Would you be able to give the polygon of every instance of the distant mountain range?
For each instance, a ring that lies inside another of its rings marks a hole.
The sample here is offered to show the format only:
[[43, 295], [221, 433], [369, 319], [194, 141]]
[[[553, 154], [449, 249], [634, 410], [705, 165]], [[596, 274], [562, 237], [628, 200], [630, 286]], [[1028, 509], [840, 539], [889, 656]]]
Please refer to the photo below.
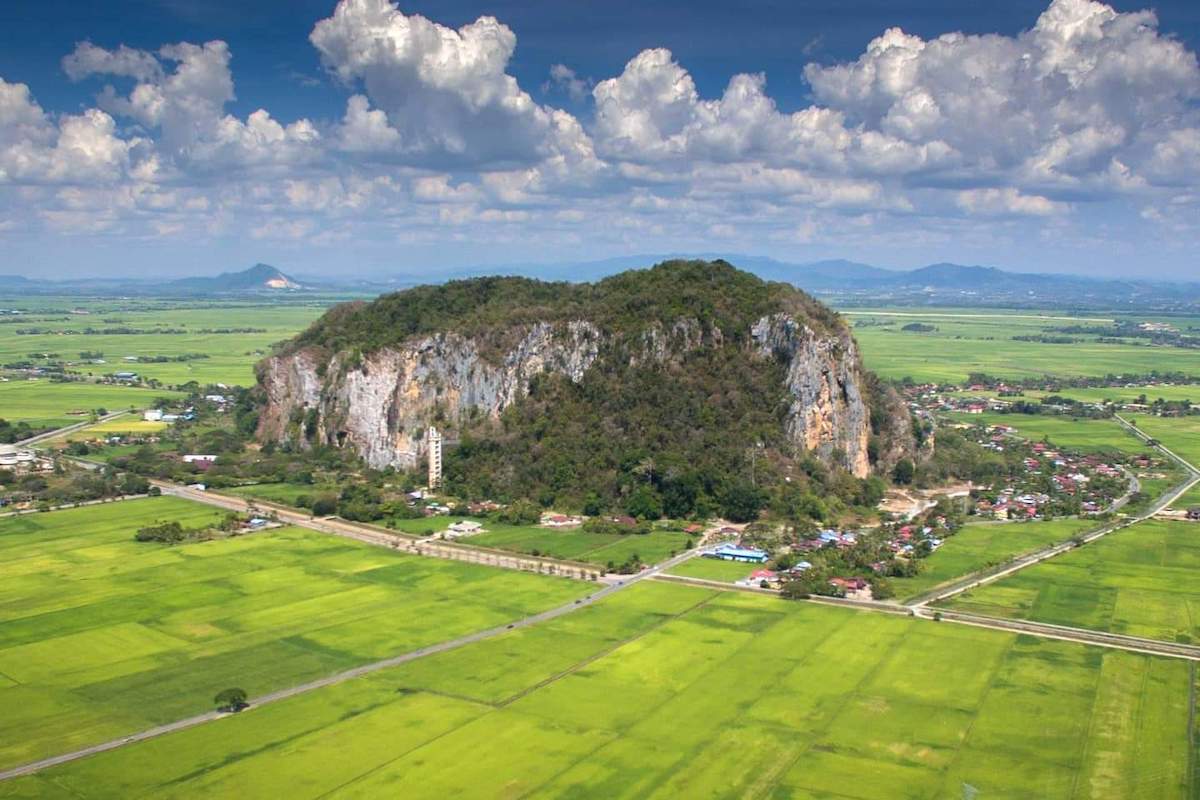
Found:
[[140, 279], [78, 279], [53, 281], [17, 276], [0, 276], [0, 294], [5, 288], [22, 295], [52, 295], [218, 296], [222, 295], [316, 293], [374, 295], [422, 283], [487, 275], [519, 275], [572, 282], [593, 281], [631, 268], [646, 267], [675, 258], [721, 259], [768, 280], [787, 282], [840, 306], [882, 305], [979, 306], [1186, 311], [1200, 310], [1200, 282], [1097, 279], [1073, 275], [1010, 272], [993, 267], [940, 263], [910, 270], [891, 269], [845, 260], [790, 263], [759, 256], [712, 253], [685, 254], [671, 253], [635, 255], [601, 260], [558, 264], [515, 264], [464, 269], [425, 275], [399, 272], [392, 278], [361, 278], [349, 280], [314, 275], [293, 277], [273, 266], [261, 263], [242, 271], [223, 273], [215, 277], [190, 277], [165, 282]]
[[32, 279], [22, 276], [0, 275], [0, 294], [6, 289], [11, 289], [20, 294], [49, 295], [72, 295], [197, 296], [264, 293], [273, 294], [304, 291], [307, 287], [273, 266], [259, 263], [245, 270], [222, 273], [214, 277], [190, 277], [166, 281], [152, 281], [136, 278], [45, 280]]
[[[1200, 308], [1200, 282], [1176, 282], [1133, 279], [1100, 279], [1074, 275], [1012, 272], [993, 267], [938, 263], [911, 270], [890, 269], [848, 260], [828, 260], [804, 263], [789, 263], [766, 257], [717, 253], [639, 255], [558, 265], [523, 264], [463, 270], [449, 277], [473, 277], [486, 274], [511, 274], [572, 281], [591, 281], [631, 268], [642, 267], [676, 258], [722, 259], [765, 279], [790, 283], [839, 306], [873, 305], [988, 306], [1036, 308], [1125, 308], [1142, 310], [1195, 311]], [[407, 284], [421, 282], [413, 276]], [[391, 288], [406, 284], [399, 280]]]

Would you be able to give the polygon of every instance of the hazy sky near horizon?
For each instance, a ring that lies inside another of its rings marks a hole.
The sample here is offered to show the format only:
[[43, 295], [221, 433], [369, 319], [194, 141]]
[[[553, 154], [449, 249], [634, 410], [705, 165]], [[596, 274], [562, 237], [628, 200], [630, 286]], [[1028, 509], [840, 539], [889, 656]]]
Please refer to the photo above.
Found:
[[307, 274], [429, 276], [469, 266], [582, 261], [638, 253], [741, 252], [793, 261], [846, 258], [899, 268], [946, 260], [1020, 270], [1200, 280], [1200, 4], [1194, 0], [1102, 3], [1080, 0], [975, 4], [949, 0], [754, 0], [750, 2], [463, 2], [171, 0], [121, 0], [88, 6], [64, 0], [9, 0], [0, 11], [0, 272], [42, 277], [216, 273], [262, 261]]

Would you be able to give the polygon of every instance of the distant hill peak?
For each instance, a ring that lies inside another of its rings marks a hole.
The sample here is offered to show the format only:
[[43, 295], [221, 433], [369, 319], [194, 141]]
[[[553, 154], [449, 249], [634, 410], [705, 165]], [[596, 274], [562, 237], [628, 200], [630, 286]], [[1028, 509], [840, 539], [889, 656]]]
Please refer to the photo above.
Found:
[[172, 281], [171, 286], [180, 290], [212, 293], [220, 293], [258, 291], [294, 291], [306, 288], [277, 268], [267, 264], [258, 263], [249, 268], [238, 272], [226, 272], [214, 277], [195, 277]]

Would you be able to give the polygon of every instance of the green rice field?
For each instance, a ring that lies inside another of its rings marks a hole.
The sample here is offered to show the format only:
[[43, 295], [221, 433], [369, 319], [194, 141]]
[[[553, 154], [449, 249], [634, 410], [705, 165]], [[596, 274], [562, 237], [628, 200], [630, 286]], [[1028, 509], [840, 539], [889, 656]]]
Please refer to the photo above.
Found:
[[[886, 310], [861, 311], [856, 309], [845, 313], [851, 324], [864, 320], [892, 324], [857, 327], [853, 330], [867, 367], [884, 377], [898, 379], [909, 377], [918, 382], [963, 383], [971, 372], [982, 372], [1005, 378], [1039, 377], [1044, 375], [1081, 376], [1102, 376], [1110, 374], [1144, 374], [1154, 371], [1176, 371], [1200, 376], [1200, 351], [1135, 343], [1102, 343], [1093, 338], [1070, 345], [1012, 340], [1013, 335], [1041, 335], [1046, 327], [1088, 323], [1088, 318], [1108, 322], [1112, 317], [1055, 318], [1063, 315], [1052, 313], [1008, 312], [990, 309]], [[902, 326], [914, 322], [935, 326], [938, 330], [927, 333], [901, 331]]]
[[436, 798], [455, 797], [590, 798], [772, 797], [783, 798], [958, 798], [967, 784], [987, 798], [1189, 798], [1191, 790], [1188, 743], [1190, 667], [1184, 662], [973, 628], [667, 584], [640, 584], [600, 603], [559, 619], [194, 728], [0, 784], [0, 797], [11, 798]]
[[[99, 376], [119, 371], [135, 371], [144, 378], [175, 386], [193, 380], [201, 384], [252, 385], [253, 367], [273, 343], [292, 337], [319, 316], [335, 298], [311, 298], [301, 305], [282, 302], [246, 303], [219, 301], [69, 301], [68, 309], [82, 304], [91, 314], [73, 315], [53, 310], [31, 315], [19, 325], [0, 325], [0, 363], [14, 363], [35, 352], [57, 353], [63, 360], [78, 361], [80, 352], [103, 353], [104, 365], [81, 362], [71, 370]], [[173, 357], [188, 354], [208, 355], [204, 359], [166, 362], [126, 361], [126, 357]], [[29, 335], [17, 335], [17, 329], [46, 331]], [[101, 331], [127, 329], [138, 333], [115, 334]], [[53, 306], [53, 300], [39, 301]]]
[[918, 596], [936, 587], [1044, 547], [1069, 540], [1073, 536], [1096, 526], [1096, 521], [1081, 519], [1060, 519], [1056, 520], [1024, 522], [977, 522], [966, 525], [952, 536], [947, 537], [939, 549], [919, 562], [921, 570], [916, 577], [890, 579], [897, 596], [906, 599]]
[[645, 563], [650, 564], [660, 562], [685, 549], [689, 536], [681, 532], [655, 531], [642, 535], [599, 534], [568, 530], [556, 530], [537, 528], [506, 528], [489, 524], [489, 532], [464, 540], [469, 544], [531, 554], [535, 551], [543, 555], [586, 562], [603, 566], [611, 562], [619, 565], [635, 554]]
[[104, 409], [110, 412], [132, 407], [140, 409], [151, 406], [157, 398], [182, 396], [170, 391], [78, 382], [58, 383], [42, 380], [12, 380], [0, 383], [0, 418], [15, 422], [25, 421], [35, 426], [62, 427], [87, 420], [89, 413], [97, 409]]
[[221, 493], [262, 500], [295, 507], [297, 498], [303, 495], [314, 496], [325, 493], [336, 493], [339, 489], [334, 485], [288, 483], [268, 483], [221, 489]]
[[1188, 509], [1193, 507], [1200, 506], [1200, 483], [1183, 494], [1173, 505], [1174, 508]]
[[947, 415], [960, 422], [984, 425], [1005, 425], [1015, 428], [1018, 436], [1033, 441], [1048, 440], [1057, 446], [1087, 452], [1111, 450], [1121, 450], [1129, 452], [1142, 452], [1148, 450], [1143, 442], [1112, 419], [1091, 419], [1054, 415], [1007, 414], [987, 412], [981, 414], [955, 414]]
[[[656, 563], [684, 550], [690, 537], [682, 532], [656, 530], [646, 534], [608, 534], [586, 533], [576, 529], [553, 529], [534, 526], [514, 526], [482, 521], [486, 532], [459, 539], [463, 544], [503, 550], [518, 553], [578, 561], [604, 566], [611, 562], [619, 565], [636, 553], [646, 565]], [[394, 519], [396, 530], [421, 535], [430, 532], [439, 532], [461, 518], [452, 516], [437, 516], [423, 519]]]
[[212, 709], [215, 692], [236, 685], [256, 695], [496, 625], [569, 601], [592, 590], [588, 584], [454, 562], [413, 557], [335, 537], [292, 528], [178, 546], [133, 541], [138, 527], [171, 519], [191, 527], [220, 520], [220, 511], [166, 496], [0, 520], [0, 709], [0, 768], [27, 762]]
[[123, 435], [148, 435], [158, 433], [169, 428], [169, 423], [158, 421], [147, 421], [135, 415], [130, 414], [114, 419], [105, 421], [79, 430], [68, 435], [67, 439], [85, 439], [98, 436]]
[[[1025, 390], [1021, 399], [1032, 401], [1040, 400], [1053, 395], [1088, 403], [1110, 402], [1115, 403], [1134, 403], [1143, 395], [1150, 402], [1160, 399], [1168, 401], [1181, 401], [1188, 400], [1200, 403], [1200, 385], [1193, 384], [1183, 385], [1143, 385], [1112, 387], [1063, 387], [1060, 391], [1051, 392], [1032, 390]], [[1000, 397], [997, 391], [975, 391], [963, 390], [953, 394], [968, 397]]]
[[946, 607], [988, 615], [1024, 619], [1180, 642], [1200, 642], [1200, 525], [1190, 522], [1146, 521], [946, 601]]
[[713, 558], [697, 557], [685, 561], [671, 568], [669, 572], [674, 575], [731, 583], [746, 578], [757, 569], [761, 569], [763, 565], [748, 564], [722, 560]]
[[1159, 440], [1162, 444], [1193, 465], [1200, 467], [1200, 415], [1173, 418], [1134, 414], [1124, 416], [1146, 434]]

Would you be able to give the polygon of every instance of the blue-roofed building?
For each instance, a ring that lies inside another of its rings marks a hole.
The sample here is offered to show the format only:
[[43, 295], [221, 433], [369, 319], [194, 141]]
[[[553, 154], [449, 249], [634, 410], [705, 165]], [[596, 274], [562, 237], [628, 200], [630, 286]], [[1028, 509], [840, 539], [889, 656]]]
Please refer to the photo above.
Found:
[[765, 563], [769, 558], [769, 554], [765, 551], [752, 548], [746, 548], [730, 543], [725, 543], [705, 553], [704, 557], [716, 558], [729, 561], [735, 561], [749, 563]]

